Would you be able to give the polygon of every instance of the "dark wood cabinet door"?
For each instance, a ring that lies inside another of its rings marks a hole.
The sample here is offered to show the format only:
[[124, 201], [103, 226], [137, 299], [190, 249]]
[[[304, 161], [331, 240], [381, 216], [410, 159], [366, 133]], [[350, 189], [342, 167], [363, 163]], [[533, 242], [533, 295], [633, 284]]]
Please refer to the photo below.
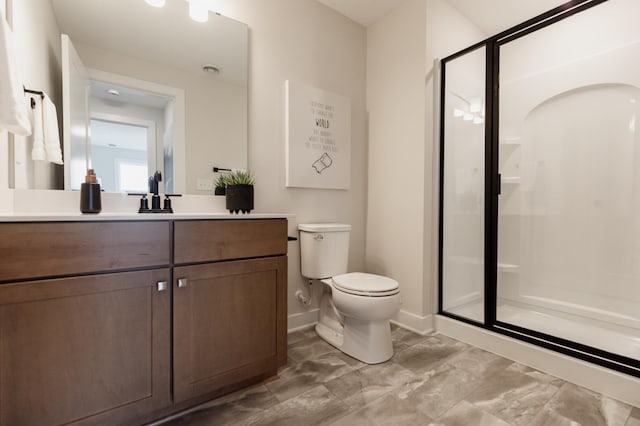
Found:
[[[133, 424], [132, 420], [154, 410], [170, 405], [170, 272], [167, 268], [147, 271], [128, 272], [0, 285], [0, 425], [53, 425], [70, 423], [89, 424]], [[167, 281], [169, 285], [165, 291], [157, 291], [159, 281]]]
[[176, 403], [209, 393], [256, 376], [275, 375], [282, 357], [286, 358], [286, 284], [287, 262], [286, 255], [266, 258], [197, 265], [174, 268], [174, 303], [173, 308], [174, 352], [174, 399]]

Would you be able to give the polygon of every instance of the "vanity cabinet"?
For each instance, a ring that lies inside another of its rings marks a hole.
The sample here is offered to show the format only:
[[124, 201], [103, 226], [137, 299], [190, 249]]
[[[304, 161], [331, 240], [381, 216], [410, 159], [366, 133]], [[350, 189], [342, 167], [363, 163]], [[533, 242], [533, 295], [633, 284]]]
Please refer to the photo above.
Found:
[[174, 330], [174, 401], [181, 402], [214, 391], [256, 376], [275, 376], [278, 366], [286, 363], [286, 317], [287, 231], [286, 220], [229, 220], [225, 221], [181, 221], [175, 223], [173, 332]]
[[170, 225], [162, 222], [107, 223], [0, 223], [0, 294], [0, 425], [52, 425], [78, 422], [84, 424], [117, 424], [169, 405], [170, 401], [170, 290], [158, 291], [158, 283], [170, 283]]
[[0, 425], [117, 424], [139, 424], [161, 417], [246, 385], [276, 375], [278, 366], [286, 364], [286, 329], [287, 219], [254, 219], [250, 220], [181, 220], [14, 223], [0, 223]]

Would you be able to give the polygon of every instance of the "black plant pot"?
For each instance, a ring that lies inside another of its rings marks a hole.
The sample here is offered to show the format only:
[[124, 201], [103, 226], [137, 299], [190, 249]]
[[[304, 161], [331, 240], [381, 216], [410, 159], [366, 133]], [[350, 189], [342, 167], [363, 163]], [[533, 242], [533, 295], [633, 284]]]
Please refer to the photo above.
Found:
[[224, 186], [220, 187], [216, 186], [214, 190], [214, 195], [219, 195], [223, 196], [226, 195], [226, 189]]
[[254, 189], [253, 185], [241, 184], [243, 185], [228, 185], [226, 188], [226, 208], [232, 213], [249, 213], [254, 207]]

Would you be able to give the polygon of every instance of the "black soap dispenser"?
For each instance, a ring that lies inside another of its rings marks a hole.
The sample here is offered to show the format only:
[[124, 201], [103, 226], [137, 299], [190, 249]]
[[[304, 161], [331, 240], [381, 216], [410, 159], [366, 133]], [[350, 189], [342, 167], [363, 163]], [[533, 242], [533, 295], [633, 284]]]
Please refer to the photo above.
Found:
[[87, 174], [85, 178], [85, 182], [81, 184], [81, 196], [80, 209], [82, 213], [99, 213], [101, 210], [101, 190], [100, 185], [97, 181], [97, 178], [93, 169], [88, 169]]

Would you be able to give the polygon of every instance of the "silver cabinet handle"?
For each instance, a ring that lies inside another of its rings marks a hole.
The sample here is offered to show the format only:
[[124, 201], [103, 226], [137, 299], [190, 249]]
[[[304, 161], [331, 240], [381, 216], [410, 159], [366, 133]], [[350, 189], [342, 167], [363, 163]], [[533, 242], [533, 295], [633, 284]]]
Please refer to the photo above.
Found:
[[181, 278], [183, 279], [178, 279], [178, 288], [183, 288], [187, 287], [188, 283], [188, 280], [185, 278]]
[[161, 281], [157, 282], [157, 291], [160, 292], [167, 290], [168, 286], [168, 285], [167, 281]]

